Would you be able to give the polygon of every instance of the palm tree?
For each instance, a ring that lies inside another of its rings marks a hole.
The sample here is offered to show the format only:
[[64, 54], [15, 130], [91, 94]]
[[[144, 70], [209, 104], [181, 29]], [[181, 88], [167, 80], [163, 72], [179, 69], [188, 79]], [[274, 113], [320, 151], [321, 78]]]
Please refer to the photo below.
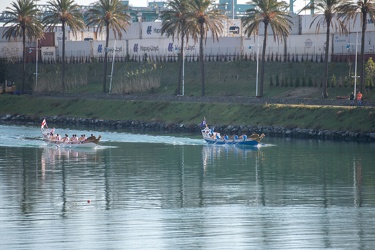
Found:
[[247, 36], [255, 35], [259, 34], [259, 29], [261, 24], [263, 24], [264, 30], [264, 34], [262, 52], [260, 73], [259, 90], [258, 96], [260, 97], [263, 96], [264, 76], [265, 62], [265, 57], [267, 41], [268, 31], [269, 27], [273, 32], [273, 36], [275, 41], [281, 41], [290, 34], [291, 27], [292, 23], [291, 18], [287, 11], [288, 5], [285, 1], [279, 2], [275, 0], [252, 0], [251, 4], [255, 5], [255, 9], [250, 9], [246, 11], [246, 16], [242, 18], [242, 21], [245, 29], [244, 31]]
[[188, 21], [187, 25], [189, 30], [191, 30], [191, 35], [196, 42], [199, 38], [199, 51], [201, 66], [201, 76], [202, 92], [202, 96], [205, 96], [205, 84], [204, 53], [204, 49], [203, 42], [206, 42], [208, 33], [209, 30], [214, 41], [219, 41], [219, 36], [222, 32], [224, 28], [223, 22], [226, 18], [226, 17], [221, 10], [215, 9], [212, 8], [214, 1], [210, 0], [191, 0], [189, 2], [187, 15]]
[[[309, 9], [313, 9], [318, 13], [312, 21], [310, 25], [310, 29], [316, 22], [316, 33], [319, 33], [321, 26], [326, 27], [325, 57], [325, 65], [324, 84], [323, 97], [326, 98], [328, 97], [327, 87], [328, 83], [328, 60], [330, 40], [330, 32], [332, 28], [340, 32], [345, 31], [345, 27], [343, 26], [343, 22], [339, 20], [338, 16], [334, 14], [341, 12], [339, 11], [344, 0], [316, 0], [309, 5], [303, 8], [302, 10]], [[323, 13], [323, 15], [319, 15], [319, 13]]]
[[181, 44], [180, 55], [179, 59], [180, 63], [179, 75], [178, 88], [177, 94], [184, 95], [184, 89], [181, 93], [181, 87], [184, 82], [184, 42], [186, 37], [186, 41], [189, 36], [187, 28], [187, 20], [188, 22], [187, 16], [188, 0], [171, 0], [168, 5], [169, 9], [162, 12], [161, 16], [162, 22], [162, 35], [166, 33], [168, 36], [172, 36], [173, 40], [175, 35], [179, 36]]
[[353, 18], [353, 26], [356, 22], [358, 14], [360, 14], [361, 20], [362, 31], [361, 42], [361, 60], [360, 64], [361, 70], [360, 76], [361, 74], [360, 81], [360, 90], [362, 94], [365, 77], [365, 61], [364, 56], [365, 38], [367, 27], [367, 16], [369, 16], [372, 21], [375, 21], [375, 0], [361, 0], [353, 2], [347, 0], [340, 6], [339, 10], [340, 12], [339, 17], [344, 17], [343, 21], [347, 24]]
[[74, 0], [52, 0], [47, 3], [49, 6], [49, 11], [43, 19], [43, 23], [48, 27], [55, 27], [61, 24], [62, 30], [62, 86], [63, 92], [65, 89], [65, 34], [66, 30], [65, 29], [67, 25], [70, 28], [74, 35], [79, 31], [84, 29], [85, 25], [83, 18], [78, 5], [74, 3]]
[[120, 0], [100, 0], [95, 3], [93, 8], [89, 9], [86, 14], [87, 14], [87, 25], [97, 25], [97, 29], [100, 33], [105, 26], [106, 31], [106, 39], [104, 65], [103, 93], [107, 92], [106, 82], [107, 78], [107, 62], [108, 54], [109, 36], [109, 32], [111, 28], [116, 38], [118, 35], [121, 40], [122, 34], [122, 30], [125, 31], [130, 24], [129, 21], [131, 18], [126, 12], [127, 8], [126, 5], [122, 4]]
[[11, 18], [2, 26], [10, 25], [5, 28], [3, 32], [3, 37], [6, 37], [9, 41], [13, 36], [22, 37], [23, 47], [23, 59], [22, 82], [22, 92], [24, 91], [25, 85], [25, 76], [26, 54], [26, 35], [30, 39], [33, 37], [39, 38], [43, 36], [43, 28], [41, 22], [37, 19], [37, 15], [38, 11], [35, 5], [32, 0], [17, 0], [16, 2], [12, 2], [11, 7], [7, 7], [5, 13]]

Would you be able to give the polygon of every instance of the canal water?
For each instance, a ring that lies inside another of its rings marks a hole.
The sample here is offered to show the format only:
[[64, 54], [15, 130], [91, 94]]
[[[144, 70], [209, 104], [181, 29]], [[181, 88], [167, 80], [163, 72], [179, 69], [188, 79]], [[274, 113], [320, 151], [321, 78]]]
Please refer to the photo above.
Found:
[[61, 134], [93, 134], [102, 136], [102, 142], [97, 149], [74, 150], [46, 146], [40, 137], [40, 129], [36, 127], [0, 125], [0, 249], [289, 249], [375, 249], [375, 144], [272, 138], [266, 137], [259, 148], [241, 148], [230, 146], [207, 146], [198, 135], [175, 135], [127, 132], [60, 129]]

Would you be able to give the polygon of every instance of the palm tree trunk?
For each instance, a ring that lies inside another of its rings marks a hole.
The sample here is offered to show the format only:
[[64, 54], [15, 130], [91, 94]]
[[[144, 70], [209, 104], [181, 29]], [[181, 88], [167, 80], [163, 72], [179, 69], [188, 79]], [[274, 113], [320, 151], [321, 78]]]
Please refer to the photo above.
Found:
[[325, 64], [324, 85], [323, 94], [323, 98], [327, 98], [328, 96], [327, 88], [328, 84], [328, 57], [329, 51], [330, 33], [330, 20], [328, 20], [327, 23], [326, 41], [325, 50]]
[[23, 46], [23, 63], [22, 68], [23, 66], [22, 75], [22, 92], [24, 92], [25, 84], [25, 74], [26, 68], [25, 70], [26, 60], [26, 34], [25, 27], [22, 27]]
[[204, 52], [203, 47], [204, 33], [203, 28], [203, 24], [200, 24], [200, 52], [201, 70], [201, 74], [202, 92], [202, 96], [205, 96], [205, 75], [204, 62], [203, 58], [204, 58], [203, 54]]
[[62, 42], [63, 40], [62, 51], [62, 90], [65, 91], [65, 22], [62, 22], [62, 30], [63, 34], [61, 35], [63, 35]]
[[287, 58], [287, 52], [288, 54], [287, 49], [287, 36], [283, 36], [284, 42], [284, 51], [283, 62], [286, 62]]
[[[363, 13], [362, 18], [362, 27], [361, 46], [361, 66], [360, 85], [360, 92], [363, 93], [363, 87], [365, 79], [365, 59], [364, 55], [365, 39], [365, 35], [367, 28], [367, 13]], [[356, 94], [355, 92], [354, 94]]]
[[263, 45], [262, 52], [261, 67], [260, 72], [259, 89], [258, 97], [262, 97], [263, 95], [264, 78], [265, 66], [265, 57], [266, 49], [267, 39], [268, 31], [267, 33], [268, 28], [268, 24], [267, 23], [265, 24], [264, 33]]
[[105, 50], [104, 65], [104, 69], [103, 86], [103, 93], [106, 93], [107, 91], [106, 83], [107, 75], [107, 62], [108, 54], [109, 38], [109, 25], [107, 22], [106, 27], [106, 41]]

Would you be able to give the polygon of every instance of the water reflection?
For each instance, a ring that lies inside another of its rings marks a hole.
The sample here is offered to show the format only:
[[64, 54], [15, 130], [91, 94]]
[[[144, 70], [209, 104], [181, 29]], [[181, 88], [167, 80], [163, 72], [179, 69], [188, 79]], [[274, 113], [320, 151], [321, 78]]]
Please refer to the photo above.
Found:
[[354, 201], [354, 205], [360, 207], [362, 207], [362, 166], [360, 157], [359, 159], [354, 158], [353, 161], [353, 185]]
[[175, 242], [180, 242], [180, 247], [209, 248], [280, 249], [323, 248], [350, 249], [373, 249], [375, 229], [375, 198], [373, 158], [371, 148], [355, 144], [340, 144], [321, 142], [274, 139], [271, 146], [256, 148], [246, 148], [193, 144], [119, 142], [111, 141], [98, 150], [83, 150], [43, 147], [0, 147], [0, 199], [2, 203], [0, 211], [0, 234], [6, 236], [2, 238], [2, 246], [7, 249], [19, 249], [25, 246], [33, 249], [54, 247], [62, 242], [67, 243], [66, 248], [115, 249], [127, 248], [144, 249], [145, 242], [156, 248], [176, 248]]
[[233, 160], [242, 159], [247, 160], [248, 158], [255, 159], [260, 156], [262, 150], [258, 147], [241, 147], [229, 145], [209, 145], [209, 144], [202, 147], [202, 160], [203, 164], [204, 172], [206, 172], [208, 164], [214, 164], [215, 161], [219, 161], [223, 160], [227, 161], [231, 159]]
[[89, 161], [95, 161], [99, 160], [98, 150], [94, 148], [80, 149], [75, 149], [60, 147], [44, 146], [41, 157], [41, 163], [42, 173], [44, 173], [47, 166], [54, 168], [56, 164], [61, 163], [63, 160], [69, 162], [79, 162], [83, 165]]
[[263, 167], [263, 162], [267, 161], [266, 152], [267, 150], [261, 147], [246, 147], [207, 145], [202, 148], [202, 161], [204, 177], [209, 180], [214, 173], [216, 178], [220, 178], [231, 184], [224, 188], [228, 190], [231, 186], [236, 194], [236, 202], [243, 203], [253, 206], [265, 206], [264, 178], [262, 169]]

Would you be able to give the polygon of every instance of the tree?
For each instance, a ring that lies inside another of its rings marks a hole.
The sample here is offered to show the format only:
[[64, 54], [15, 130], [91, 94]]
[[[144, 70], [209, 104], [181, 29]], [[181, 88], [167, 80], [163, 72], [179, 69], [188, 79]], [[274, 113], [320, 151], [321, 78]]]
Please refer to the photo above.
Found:
[[[346, 30], [344, 26], [342, 21], [340, 21], [337, 15], [334, 14], [340, 13], [340, 9], [343, 2], [343, 0], [316, 0], [309, 5], [303, 8], [302, 10], [309, 9], [314, 9], [318, 14], [313, 19], [310, 25], [310, 29], [316, 23], [316, 33], [319, 33], [321, 27], [326, 28], [325, 56], [325, 68], [323, 89], [323, 97], [326, 98], [328, 97], [327, 87], [328, 85], [328, 61], [330, 41], [330, 33], [332, 28], [341, 32]], [[319, 13], [323, 13], [323, 15], [319, 15]]]
[[259, 29], [263, 23], [264, 30], [264, 34], [262, 52], [260, 72], [259, 89], [259, 97], [263, 96], [263, 92], [265, 64], [265, 57], [268, 33], [269, 27], [273, 32], [273, 36], [275, 41], [281, 41], [290, 34], [291, 27], [292, 23], [291, 18], [287, 11], [289, 5], [285, 1], [279, 2], [275, 0], [253, 0], [249, 3], [256, 7], [253, 9], [248, 9], [245, 16], [242, 19], [245, 30], [244, 31], [247, 36], [255, 35], [259, 34]]
[[[11, 18], [2, 26], [7, 26], [3, 32], [3, 36], [9, 40], [14, 36], [18, 37], [22, 37], [23, 50], [22, 55], [23, 60], [22, 81], [22, 93], [25, 88], [25, 76], [26, 54], [26, 35], [31, 41], [32, 37], [39, 38], [43, 36], [43, 28], [41, 22], [37, 19], [37, 15], [38, 11], [35, 5], [32, 0], [18, 0], [11, 3], [11, 7], [7, 7], [5, 13]], [[10, 26], [6, 25], [10, 24]]]
[[120, 0], [100, 0], [95, 3], [93, 8], [89, 9], [86, 14], [87, 14], [87, 26], [93, 25], [97, 25], [97, 31], [101, 32], [104, 26], [105, 27], [106, 35], [105, 53], [104, 62], [103, 93], [107, 93], [107, 88], [106, 84], [107, 78], [107, 73], [109, 37], [109, 32], [111, 28], [113, 32], [116, 39], [117, 37], [122, 38], [122, 31], [126, 31], [127, 27], [130, 25], [129, 21], [131, 18], [126, 12], [127, 6], [123, 4]]
[[340, 11], [339, 17], [344, 17], [344, 21], [347, 25], [352, 18], [353, 22], [354, 20], [353, 25], [355, 25], [359, 13], [361, 20], [362, 31], [361, 42], [361, 60], [360, 64], [361, 70], [360, 76], [361, 74], [360, 81], [360, 90], [363, 94], [363, 88], [365, 77], [365, 61], [364, 54], [365, 42], [365, 38], [367, 27], [367, 17], [368, 15], [373, 22], [375, 21], [375, 0], [359, 0], [354, 2], [346, 0], [340, 7], [339, 11]]
[[168, 5], [169, 9], [163, 11], [161, 15], [162, 23], [162, 30], [161, 28], [162, 35], [167, 33], [167, 36], [172, 36], [173, 41], [175, 35], [179, 36], [181, 44], [179, 61], [180, 61], [179, 79], [178, 84], [178, 94], [183, 95], [184, 91], [181, 92], [182, 87], [184, 80], [184, 46], [185, 38], [186, 42], [189, 37], [189, 33], [187, 24], [188, 20], [187, 16], [188, 6], [188, 0], [171, 0]]
[[214, 42], [219, 40], [219, 36], [222, 32], [224, 28], [223, 21], [227, 18], [220, 10], [212, 8], [214, 2], [210, 0], [190, 0], [188, 8], [188, 29], [192, 32], [192, 36], [195, 41], [199, 40], [199, 53], [201, 65], [201, 76], [202, 92], [202, 96], [205, 96], [205, 84], [204, 51], [204, 47], [203, 42], [207, 42], [207, 37], [208, 31], [210, 31]]
[[[375, 67], [375, 63], [372, 58], [371, 56], [367, 61], [365, 69], [366, 73], [366, 80], [365, 78], [366, 84], [366, 88], [371, 88], [371, 90], [374, 86]], [[362, 94], [362, 91], [361, 92]]]
[[74, 3], [74, 0], [52, 0], [47, 3], [49, 6], [49, 10], [46, 16], [44, 17], [42, 22], [44, 23], [46, 27], [55, 27], [61, 24], [62, 32], [62, 86], [63, 92], [65, 89], [65, 41], [66, 25], [70, 28], [73, 34], [76, 35], [78, 31], [83, 30], [85, 26], [82, 15], [77, 4]]

